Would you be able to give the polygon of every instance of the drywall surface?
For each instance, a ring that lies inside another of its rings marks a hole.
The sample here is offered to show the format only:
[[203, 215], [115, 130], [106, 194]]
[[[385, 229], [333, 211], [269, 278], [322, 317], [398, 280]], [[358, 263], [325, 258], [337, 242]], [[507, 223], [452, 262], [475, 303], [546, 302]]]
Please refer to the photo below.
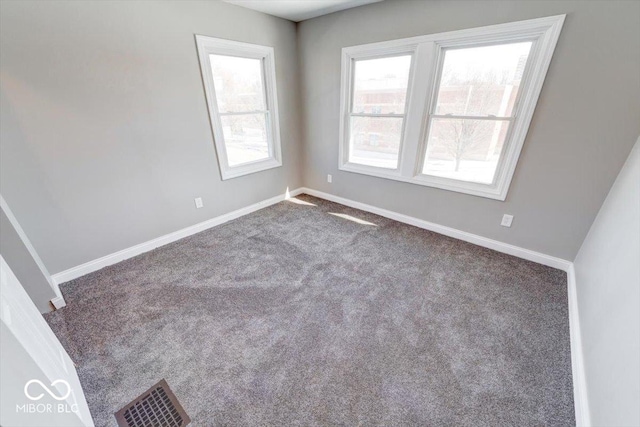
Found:
[[[300, 111], [297, 75], [296, 25], [292, 22], [222, 2], [213, 1], [49, 2], [1, 2], [0, 6], [1, 166], [1, 191], [51, 274], [55, 273], [274, 196], [301, 185]], [[283, 167], [221, 182], [196, 50], [195, 33], [275, 47]], [[194, 197], [203, 197], [204, 209], [195, 210]]]
[[38, 263], [31, 254], [27, 245], [21, 237], [19, 232], [13, 225], [3, 207], [0, 211], [0, 253], [12, 270], [39, 311], [43, 313], [51, 311], [49, 301], [57, 296], [50, 282], [50, 278], [47, 273], [42, 271]]
[[639, 139], [599, 212], [575, 260], [576, 284], [587, 389], [592, 425], [597, 426], [640, 426], [640, 329], [640, 143]]
[[[304, 105], [304, 186], [568, 260], [573, 260], [619, 170], [627, 157], [640, 130], [640, 2], [595, 1], [414, 1], [393, 0], [360, 7], [301, 22], [298, 27], [301, 80]], [[348, 46], [549, 16], [568, 14], [531, 124], [507, 198], [504, 202], [459, 193], [338, 170], [339, 105], [341, 48]], [[515, 216], [511, 229], [499, 225], [504, 212]], [[333, 174], [333, 184], [327, 183], [326, 174]]]

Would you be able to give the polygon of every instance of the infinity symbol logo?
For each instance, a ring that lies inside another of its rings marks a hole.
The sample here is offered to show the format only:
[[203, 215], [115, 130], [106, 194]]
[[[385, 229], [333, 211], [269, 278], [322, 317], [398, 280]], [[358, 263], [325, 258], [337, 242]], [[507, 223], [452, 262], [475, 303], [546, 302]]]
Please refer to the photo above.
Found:
[[60, 401], [67, 399], [71, 393], [71, 388], [68, 382], [62, 379], [59, 379], [50, 384], [52, 387], [59, 383], [61, 383], [65, 385], [67, 389], [66, 393], [62, 396], [58, 396], [52, 391], [44, 384], [40, 381], [36, 379], [32, 379], [25, 384], [24, 391], [25, 396], [31, 400], [38, 401], [44, 396], [44, 392], [35, 397], [29, 394], [28, 388], [32, 383], [36, 383], [40, 385], [53, 399]]

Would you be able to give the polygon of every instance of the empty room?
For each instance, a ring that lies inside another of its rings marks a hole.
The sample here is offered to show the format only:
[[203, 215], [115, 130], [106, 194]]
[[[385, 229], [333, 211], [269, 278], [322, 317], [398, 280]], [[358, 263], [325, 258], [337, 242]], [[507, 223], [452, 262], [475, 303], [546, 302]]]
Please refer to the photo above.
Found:
[[640, 427], [640, 0], [0, 0], [0, 423], [3, 427], [364, 426], [549, 426]]

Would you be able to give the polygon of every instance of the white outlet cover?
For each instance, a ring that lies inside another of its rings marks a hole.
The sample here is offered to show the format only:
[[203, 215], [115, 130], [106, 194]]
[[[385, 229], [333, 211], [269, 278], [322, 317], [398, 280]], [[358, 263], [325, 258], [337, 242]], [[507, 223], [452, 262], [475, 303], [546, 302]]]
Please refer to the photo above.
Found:
[[203, 207], [203, 203], [202, 198], [195, 198], [195, 204], [198, 209]]
[[501, 226], [507, 227], [511, 227], [513, 220], [513, 216], [511, 215], [505, 214], [501, 222]]
[[332, 183], [332, 175], [328, 174], [327, 177], [327, 181], [328, 183]]

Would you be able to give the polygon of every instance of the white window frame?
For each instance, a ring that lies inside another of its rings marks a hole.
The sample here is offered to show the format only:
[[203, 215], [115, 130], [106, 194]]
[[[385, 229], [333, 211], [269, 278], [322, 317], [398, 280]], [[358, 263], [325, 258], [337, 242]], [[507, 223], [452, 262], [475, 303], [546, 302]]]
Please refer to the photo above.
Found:
[[[222, 180], [229, 179], [282, 166], [281, 150], [274, 52], [273, 47], [257, 45], [200, 35], [196, 35], [196, 43], [209, 114]], [[216, 54], [261, 60], [266, 111], [244, 112], [244, 114], [259, 113], [267, 115], [266, 129], [269, 154], [268, 158], [233, 166], [229, 165], [223, 131], [215, 93], [215, 88], [210, 59], [210, 54]]]
[[[469, 194], [505, 201], [516, 166], [566, 15], [548, 17], [503, 24], [343, 48], [342, 57], [340, 134], [339, 139], [339, 170], [358, 173]], [[507, 134], [492, 184], [485, 184], [423, 174], [422, 170], [427, 147], [430, 117], [435, 105], [444, 55], [444, 49], [451, 48], [472, 47], [521, 41], [533, 41], [521, 83], [517, 100], [512, 113], [511, 126]], [[354, 63], [358, 60], [395, 55], [407, 52], [413, 54], [409, 80], [405, 118], [400, 145], [398, 168], [394, 170], [359, 164], [349, 162], [349, 139], [351, 108], [354, 84]]]
[[[347, 119], [345, 123], [341, 123], [341, 126], [350, 126], [350, 121], [351, 117], [360, 117], [399, 118], [403, 119], [400, 138], [400, 151], [398, 161], [398, 165], [400, 165], [401, 159], [400, 153], [402, 152], [405, 129], [409, 107], [410, 84], [413, 75], [416, 46], [389, 46], [382, 49], [378, 49], [373, 53], [367, 50], [360, 50], [350, 55], [348, 65], [351, 69], [348, 78], [350, 87], [354, 86], [354, 75], [355, 61], [360, 60], [378, 59], [402, 56], [411, 56], [412, 60], [410, 66], [405, 105], [403, 112], [390, 114], [386, 113], [377, 114], [375, 113], [356, 113], [352, 112], [353, 106], [353, 90], [350, 91], [346, 107], [346, 115]], [[349, 163], [349, 139], [345, 140], [346, 145], [344, 153], [348, 163], [356, 172], [361, 171], [374, 173], [381, 170], [390, 175], [396, 175], [398, 169], [385, 168], [355, 163]], [[349, 137], [349, 129], [347, 129], [347, 137]], [[345, 65], [343, 61], [343, 70]]]

